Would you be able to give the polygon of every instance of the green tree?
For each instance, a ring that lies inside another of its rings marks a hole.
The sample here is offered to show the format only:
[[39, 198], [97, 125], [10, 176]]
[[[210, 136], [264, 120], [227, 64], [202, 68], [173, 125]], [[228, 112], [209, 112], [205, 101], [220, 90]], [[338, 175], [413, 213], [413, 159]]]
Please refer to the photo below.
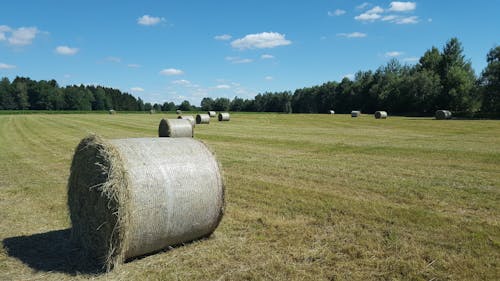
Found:
[[178, 108], [179, 110], [184, 111], [191, 111], [192, 109], [192, 107], [189, 101], [185, 100], [178, 106]]
[[487, 55], [487, 66], [483, 71], [481, 75], [480, 81], [482, 88], [482, 105], [481, 110], [484, 112], [494, 113], [496, 116], [500, 116], [500, 46], [495, 46], [497, 47], [492, 48]]
[[13, 89], [9, 79], [5, 77], [0, 81], [0, 110], [12, 110], [17, 109], [17, 105], [13, 94]]
[[209, 111], [213, 110], [214, 101], [213, 99], [209, 97], [204, 97], [206, 98], [203, 98], [200, 104], [201, 106], [201, 110], [205, 111]]
[[172, 102], [164, 102], [164, 104], [162, 106], [162, 110], [165, 111], [175, 111], [176, 109], [176, 105]]
[[227, 98], [216, 98], [214, 101], [212, 109], [218, 111], [228, 111], [230, 107], [230, 100]]

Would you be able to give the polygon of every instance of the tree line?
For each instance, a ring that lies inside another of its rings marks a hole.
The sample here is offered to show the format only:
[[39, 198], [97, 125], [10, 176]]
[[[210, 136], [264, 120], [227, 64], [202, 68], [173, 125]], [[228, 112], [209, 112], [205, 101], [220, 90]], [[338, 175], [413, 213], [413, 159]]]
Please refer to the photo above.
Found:
[[60, 87], [55, 80], [45, 81], [36, 81], [22, 77], [16, 77], [11, 83], [7, 77], [0, 80], [0, 110], [107, 110], [111, 109], [123, 111], [172, 111], [178, 109], [185, 111], [200, 110], [266, 112], [327, 113], [331, 110], [340, 113], [348, 113], [354, 109], [369, 113], [379, 110], [385, 110], [393, 114], [420, 115], [432, 115], [437, 109], [447, 109], [459, 114], [470, 115], [479, 113], [488, 116], [500, 116], [500, 46], [492, 48], [486, 56], [487, 66], [477, 78], [469, 61], [464, 57], [462, 43], [456, 38], [451, 38], [440, 51], [436, 46], [427, 50], [415, 65], [403, 65], [395, 58], [374, 71], [358, 71], [353, 79], [345, 78], [340, 82], [332, 81], [321, 85], [283, 92], [267, 92], [259, 94], [252, 99], [203, 98], [199, 107], [190, 104], [187, 100], [177, 105], [172, 102], [166, 102], [162, 104], [152, 104], [116, 89], [99, 86], [72, 86]]

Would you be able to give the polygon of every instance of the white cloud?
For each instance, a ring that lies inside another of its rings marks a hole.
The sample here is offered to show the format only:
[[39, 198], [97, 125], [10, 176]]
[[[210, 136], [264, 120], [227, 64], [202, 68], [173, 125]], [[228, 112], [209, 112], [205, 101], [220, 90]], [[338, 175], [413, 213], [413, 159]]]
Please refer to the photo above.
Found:
[[132, 92], [144, 92], [144, 89], [140, 87], [133, 87], [129, 90]]
[[403, 53], [404, 52], [394, 51], [389, 51], [391, 52], [386, 52], [385, 55], [387, 57], [397, 57], [402, 55]]
[[384, 11], [384, 9], [379, 6], [375, 6], [375, 7], [365, 12], [365, 13], [370, 14], [376, 14], [383, 13]]
[[191, 82], [189, 80], [181, 79], [179, 80], [175, 80], [171, 82], [172, 84], [179, 85], [185, 85], [183, 86], [191, 85]]
[[362, 38], [367, 36], [367, 34], [365, 33], [357, 32], [353, 32], [351, 33], [338, 33], [337, 36], [349, 38]]
[[232, 57], [229, 56], [225, 58], [228, 62], [229, 61], [234, 64], [240, 64], [249, 63], [253, 62], [253, 60], [248, 58]]
[[340, 16], [345, 14], [347, 12], [344, 10], [340, 9], [336, 9], [334, 12], [328, 11], [328, 16]]
[[292, 43], [291, 41], [286, 39], [284, 34], [282, 34], [275, 32], [264, 32], [256, 34], [249, 34], [243, 37], [244, 38], [237, 39], [231, 42], [231, 47], [243, 50], [244, 49], [255, 49], [272, 48], [280, 46], [284, 46], [289, 45]]
[[214, 37], [215, 40], [226, 41], [231, 39], [232, 37], [232, 36], [228, 34], [224, 34], [222, 35], [218, 35]]
[[169, 69], [164, 69], [160, 71], [161, 76], [162, 75], [170, 76], [177, 75], [181, 75], [185, 73], [181, 70], [173, 68], [167, 68]]
[[127, 66], [130, 68], [139, 68], [142, 66], [138, 64], [128, 64]]
[[355, 75], [350, 73], [351, 74], [346, 74], [341, 78], [347, 78], [351, 80], [353, 80], [355, 77]]
[[106, 60], [110, 62], [119, 63], [121, 62], [121, 58], [110, 56], [111, 57], [107, 57]]
[[[35, 27], [23, 27], [16, 29], [12, 29], [7, 26], [3, 26], [0, 30], [0, 38], [4, 38], [1, 40], [7, 40], [10, 45], [19, 46], [31, 45], [33, 40], [40, 31]], [[6, 36], [7, 31], [11, 33], [10, 36]]]
[[397, 2], [392, 2], [391, 1], [389, 10], [391, 11], [398, 12], [405, 12], [412, 11], [416, 9], [416, 2], [399, 2], [395, 1]]
[[392, 22], [400, 17], [396, 15], [388, 15], [386, 16], [385, 16], [380, 20], [384, 21], [388, 21]]
[[404, 62], [408, 62], [413, 63], [419, 61], [419, 58], [417, 57], [407, 57], [402, 60]]
[[15, 67], [17, 66], [8, 64], [2, 63], [0, 63], [0, 70], [10, 69], [17, 68]]
[[355, 9], [362, 10], [370, 6], [371, 6], [371, 4], [367, 2], [365, 2], [361, 4], [355, 7], [357, 8]]
[[374, 21], [382, 17], [378, 14], [373, 14], [363, 13], [355, 17], [355, 19], [361, 21]]
[[55, 48], [56, 53], [57, 53], [61, 55], [75, 55], [80, 50], [77, 48], [72, 48], [68, 46], [59, 46]]
[[152, 26], [166, 20], [164, 18], [156, 17], [151, 16], [146, 14], [141, 17], [138, 18], [137, 21], [138, 24], [146, 26]]
[[268, 54], [264, 54], [259, 58], [264, 59], [273, 59], [276, 58], [272, 55]]
[[420, 21], [419, 20], [417, 16], [411, 16], [409, 17], [405, 17], [396, 19], [394, 22], [397, 24], [416, 24]]
[[272, 76], [265, 76], [264, 79], [268, 81], [270, 81], [274, 79]]
[[232, 87], [229, 85], [225, 84], [221, 84], [214, 87], [217, 89], [229, 89]]

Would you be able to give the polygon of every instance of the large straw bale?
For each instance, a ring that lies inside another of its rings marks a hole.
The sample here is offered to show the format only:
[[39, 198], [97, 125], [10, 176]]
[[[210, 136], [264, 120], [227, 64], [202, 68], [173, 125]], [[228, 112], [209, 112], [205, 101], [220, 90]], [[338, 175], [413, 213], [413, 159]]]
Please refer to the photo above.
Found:
[[90, 136], [83, 139], [77, 147], [72, 162], [68, 186], [68, 203], [72, 227], [72, 240], [79, 245], [87, 256], [100, 262], [108, 271], [122, 263], [127, 259], [159, 251], [171, 246], [209, 236], [217, 227], [222, 217], [224, 208], [224, 194], [223, 181], [218, 163], [213, 155], [203, 143], [191, 138], [148, 138], [104, 140], [96, 136]]
[[197, 114], [196, 117], [196, 124], [209, 124], [210, 122], [210, 116], [207, 114]]
[[378, 119], [386, 119], [388, 115], [386, 111], [376, 111], [374, 115], [375, 118]]
[[359, 117], [361, 115], [361, 111], [352, 111], [351, 113], [351, 117]]
[[230, 119], [230, 114], [226, 112], [222, 112], [218, 114], [218, 121], [229, 121]]
[[217, 115], [215, 111], [208, 111], [207, 114], [211, 117], [216, 117]]
[[194, 129], [196, 122], [195, 117], [190, 115], [180, 115], [176, 118], [179, 119], [185, 119], [190, 121]]
[[437, 110], [435, 114], [435, 118], [439, 120], [451, 119], [452, 117], [452, 113], [450, 111], [446, 110]]
[[162, 119], [159, 124], [158, 133], [159, 137], [194, 137], [194, 130], [190, 120], [184, 119]]

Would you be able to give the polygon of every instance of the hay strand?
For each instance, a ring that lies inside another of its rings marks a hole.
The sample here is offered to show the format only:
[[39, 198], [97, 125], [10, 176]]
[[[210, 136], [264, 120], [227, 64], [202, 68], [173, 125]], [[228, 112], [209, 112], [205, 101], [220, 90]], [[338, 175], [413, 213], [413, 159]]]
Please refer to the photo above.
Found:
[[222, 217], [224, 208], [224, 188], [219, 166], [214, 156], [204, 144], [191, 138], [154, 138], [122, 139], [106, 141], [96, 136], [90, 136], [83, 139], [77, 147], [73, 158], [68, 185], [68, 204], [72, 225], [72, 240], [80, 244], [85, 254], [99, 261], [108, 271], [122, 263], [127, 259], [158, 251], [169, 246], [209, 236], [218, 225]]
[[230, 119], [230, 114], [226, 112], [223, 112], [219, 113], [218, 117], [218, 121], [229, 121]]
[[210, 116], [207, 114], [197, 114], [196, 117], [196, 124], [209, 124], [210, 122]]
[[186, 119], [162, 119], [159, 124], [158, 133], [159, 137], [194, 137], [194, 130], [190, 120]]
[[386, 119], [388, 115], [386, 111], [376, 111], [374, 115], [375, 118], [378, 119]]

